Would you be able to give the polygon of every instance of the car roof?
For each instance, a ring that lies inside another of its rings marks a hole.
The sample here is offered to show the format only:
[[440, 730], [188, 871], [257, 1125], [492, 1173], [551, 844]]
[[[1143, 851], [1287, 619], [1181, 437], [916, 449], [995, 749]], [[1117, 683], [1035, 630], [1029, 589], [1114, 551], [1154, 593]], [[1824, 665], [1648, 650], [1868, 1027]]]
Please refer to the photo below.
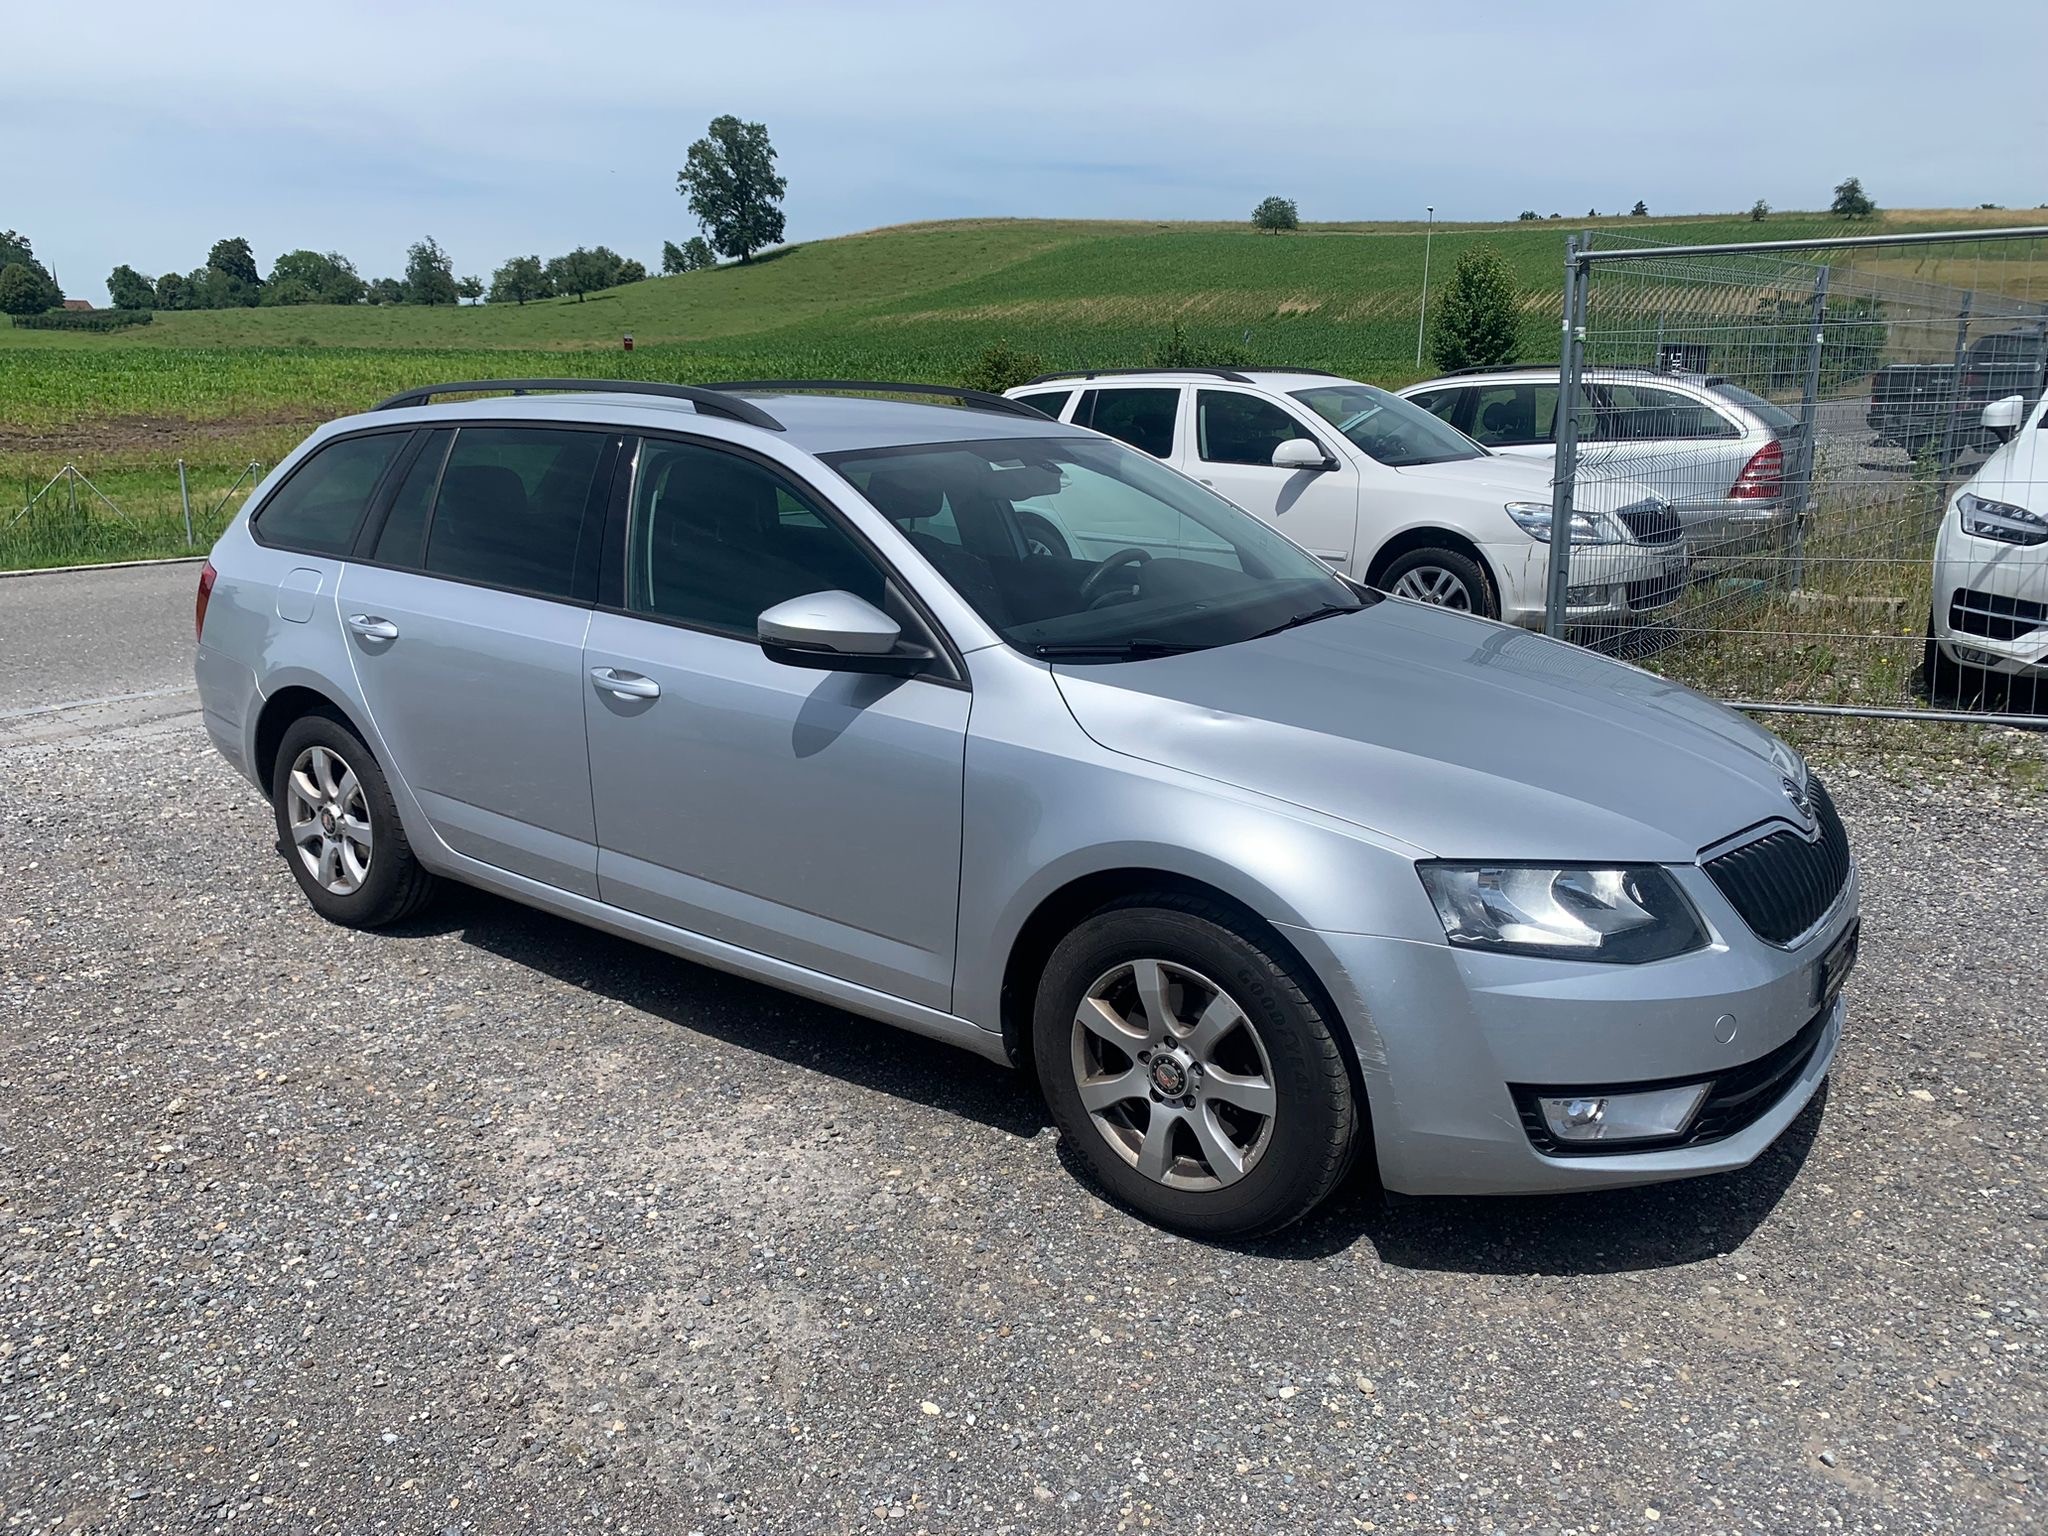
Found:
[[810, 393], [781, 394], [766, 390], [732, 396], [763, 408], [783, 429], [778, 432], [702, 411], [686, 400], [626, 392], [501, 395], [383, 409], [345, 419], [348, 427], [490, 420], [554, 421], [646, 431], [672, 430], [686, 425], [738, 443], [770, 438], [811, 454], [935, 443], [1039, 437], [1093, 438], [1094, 434], [1035, 415], [1009, 414], [973, 406], [927, 404], [911, 400]]
[[[1402, 387], [1399, 393], [1406, 394], [1428, 388], [1461, 387], [1483, 384], [1491, 380], [1552, 379], [1561, 375], [1558, 364], [1525, 364], [1462, 370]], [[1721, 376], [1639, 367], [1608, 365], [1588, 365], [1581, 368], [1581, 378], [1591, 380], [1630, 380], [1672, 384], [1683, 388], [1706, 389], [1729, 381]]]
[[1045, 376], [1006, 392], [1013, 398], [1029, 393], [1068, 392], [1078, 388], [1157, 386], [1163, 384], [1240, 384], [1286, 393], [1310, 387], [1355, 385], [1362, 382], [1338, 375], [1312, 370], [1193, 367], [1189, 368], [1117, 369], [1096, 372]]

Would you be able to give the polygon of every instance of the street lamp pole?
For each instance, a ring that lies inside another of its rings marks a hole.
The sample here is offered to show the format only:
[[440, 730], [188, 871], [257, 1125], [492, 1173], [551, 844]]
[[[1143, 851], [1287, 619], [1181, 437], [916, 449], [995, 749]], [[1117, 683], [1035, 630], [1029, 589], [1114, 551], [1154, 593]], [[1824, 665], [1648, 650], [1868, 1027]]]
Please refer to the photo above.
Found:
[[1418, 369], [1422, 366], [1424, 335], [1426, 327], [1430, 249], [1433, 232], [1433, 205], [1428, 205], [1425, 241], [1425, 261], [1422, 280], [1422, 289], [1415, 362]]

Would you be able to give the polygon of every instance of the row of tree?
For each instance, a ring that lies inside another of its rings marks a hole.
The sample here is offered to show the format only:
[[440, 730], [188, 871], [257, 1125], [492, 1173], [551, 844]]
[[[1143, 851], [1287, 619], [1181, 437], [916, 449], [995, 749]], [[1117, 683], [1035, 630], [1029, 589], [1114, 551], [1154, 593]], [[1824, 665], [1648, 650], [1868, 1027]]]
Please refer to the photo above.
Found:
[[171, 272], [152, 278], [125, 263], [114, 268], [107, 281], [113, 306], [123, 309], [203, 310], [261, 306], [387, 304], [455, 304], [459, 299], [480, 297], [484, 290], [479, 278], [456, 278], [446, 252], [430, 236], [410, 246], [404, 278], [364, 279], [351, 261], [340, 253], [298, 249], [279, 256], [266, 279], [260, 272], [248, 240], [231, 236], [212, 245], [205, 264], [186, 274]]
[[604, 245], [580, 247], [566, 254], [544, 261], [537, 254], [513, 257], [495, 271], [488, 292], [489, 302], [524, 304], [530, 300], [574, 295], [579, 301], [588, 293], [643, 280], [648, 274], [641, 261], [623, 257]]

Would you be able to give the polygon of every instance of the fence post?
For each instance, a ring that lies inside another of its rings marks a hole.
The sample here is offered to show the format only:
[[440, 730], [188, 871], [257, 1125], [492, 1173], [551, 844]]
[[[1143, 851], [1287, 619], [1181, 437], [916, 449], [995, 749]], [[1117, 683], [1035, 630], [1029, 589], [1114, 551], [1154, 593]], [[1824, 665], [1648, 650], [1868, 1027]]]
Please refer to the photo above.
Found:
[[1803, 586], [1804, 550], [1808, 507], [1812, 491], [1817, 449], [1817, 407], [1823, 357], [1827, 298], [1832, 268], [1824, 263], [1816, 274], [1812, 304], [1812, 324], [1804, 376], [1801, 405], [1802, 439], [1799, 461], [1787, 487], [1790, 494], [1792, 524], [1790, 588], [1796, 592]]
[[177, 465], [186, 544], [191, 547], [194, 541], [186, 462], [182, 458], [177, 461]]
[[1590, 276], [1581, 260], [1580, 238], [1567, 237], [1564, 283], [1560, 385], [1554, 427], [1556, 442], [1552, 496], [1551, 533], [1545, 607], [1545, 634], [1561, 639], [1564, 633], [1570, 572], [1571, 526], [1577, 464], [1577, 409], [1583, 359], [1585, 290]]
[[1974, 304], [1974, 291], [1965, 291], [1960, 301], [1955, 344], [1948, 387], [1944, 394], [1944, 408], [1934, 481], [1936, 494], [1926, 516], [1929, 526], [1938, 526], [1948, 499], [1949, 480], [1953, 465], [1957, 417], [1964, 408], [1963, 392], [1964, 374], [1967, 358], [1970, 318]]

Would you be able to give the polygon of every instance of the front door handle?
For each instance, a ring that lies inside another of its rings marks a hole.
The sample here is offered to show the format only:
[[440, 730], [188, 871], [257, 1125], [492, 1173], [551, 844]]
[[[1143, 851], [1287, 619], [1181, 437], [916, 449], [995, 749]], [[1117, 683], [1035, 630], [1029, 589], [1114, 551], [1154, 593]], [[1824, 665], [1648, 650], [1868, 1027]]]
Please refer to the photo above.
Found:
[[622, 698], [653, 699], [660, 695], [660, 685], [653, 679], [607, 667], [591, 668], [591, 676], [595, 685], [600, 689]]
[[399, 632], [397, 626], [387, 619], [377, 616], [362, 614], [353, 614], [346, 619], [347, 626], [356, 634], [365, 638], [385, 641], [397, 639]]

